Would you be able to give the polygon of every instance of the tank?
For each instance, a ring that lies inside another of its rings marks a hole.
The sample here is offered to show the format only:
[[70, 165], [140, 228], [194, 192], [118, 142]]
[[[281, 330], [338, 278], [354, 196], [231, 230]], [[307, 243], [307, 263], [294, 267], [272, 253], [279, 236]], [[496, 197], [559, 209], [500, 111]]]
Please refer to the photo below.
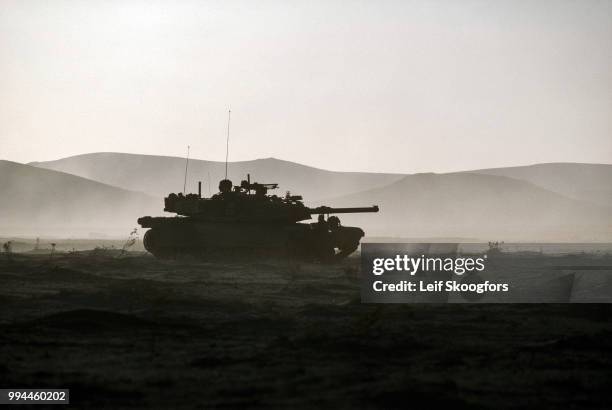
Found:
[[[311, 208], [304, 205], [301, 196], [288, 193], [284, 196], [268, 195], [269, 190], [278, 188], [278, 184], [251, 183], [249, 176], [236, 187], [229, 179], [220, 180], [218, 193], [206, 199], [201, 194], [201, 182], [197, 194], [170, 194], [164, 200], [164, 211], [177, 214], [173, 217], [157, 217], [145, 216], [138, 219], [138, 223], [144, 228], [150, 228], [143, 237], [144, 248], [158, 258], [174, 258], [184, 255], [202, 257], [222, 255], [230, 257], [272, 255], [281, 255], [303, 259], [326, 261], [338, 260], [348, 256], [357, 249], [364, 232], [360, 227], [342, 226], [336, 214], [378, 212], [378, 206], [349, 208], [334, 208], [326, 206]], [[307, 223], [313, 216], [318, 216], [317, 222]]]

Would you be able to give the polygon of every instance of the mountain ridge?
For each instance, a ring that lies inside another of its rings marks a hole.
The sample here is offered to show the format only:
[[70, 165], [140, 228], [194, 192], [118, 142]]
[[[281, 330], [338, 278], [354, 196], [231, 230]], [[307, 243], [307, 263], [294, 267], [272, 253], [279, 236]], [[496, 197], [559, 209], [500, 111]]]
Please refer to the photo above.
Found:
[[[377, 204], [382, 208], [379, 214], [342, 215], [343, 223], [364, 227], [369, 235], [383, 236], [438, 237], [468, 237], [531, 240], [609, 240], [612, 232], [610, 226], [612, 201], [606, 203], [608, 182], [607, 175], [612, 172], [612, 164], [554, 163], [447, 173], [379, 174], [329, 171], [275, 158], [263, 158], [254, 160], [229, 163], [229, 176], [236, 185], [250, 172], [252, 181], [280, 183], [282, 188], [291, 188], [294, 194], [302, 194], [308, 205], [351, 206], [365, 206]], [[132, 193], [145, 195], [153, 204], [142, 205], [139, 215], [161, 214], [162, 198], [170, 192], [182, 191], [186, 159], [178, 157], [107, 152], [84, 154], [48, 162], [34, 162], [27, 166], [36, 169], [60, 171]], [[196, 179], [204, 179], [204, 194], [216, 192], [216, 182], [224, 177], [225, 162], [220, 162], [190, 159], [187, 191], [194, 191]], [[129, 209], [127, 221], [133, 225], [138, 212]], [[573, 184], [583, 186], [583, 191], [567, 189]]]
[[136, 226], [136, 218], [159, 209], [160, 199], [142, 193], [134, 192], [70, 174], [31, 166], [10, 161], [0, 160], [0, 217], [0, 228], [4, 234], [22, 234], [26, 233], [39, 234], [60, 234], [76, 232], [86, 235], [92, 232], [123, 232]]
[[329, 200], [338, 206], [345, 206], [366, 201], [377, 204], [386, 214], [385, 218], [359, 218], [353, 215], [342, 218], [349, 223], [356, 223], [360, 219], [362, 226], [372, 234], [401, 236], [410, 231], [412, 237], [472, 237], [527, 241], [536, 239], [543, 240], [611, 240], [612, 208], [570, 198], [528, 182], [509, 177], [462, 172], [445, 174], [424, 173], [411, 175], [389, 185]]
[[[118, 153], [92, 153], [45, 162], [35, 162], [29, 164], [37, 167], [58, 170], [134, 191], [139, 191], [158, 196], [164, 196], [171, 192], [182, 191], [185, 171], [185, 158]], [[401, 178], [403, 174], [394, 174], [328, 171], [306, 165], [274, 158], [233, 162], [229, 163], [229, 177], [236, 185], [250, 173], [253, 181], [265, 183], [279, 183], [280, 187], [302, 195], [308, 201], [314, 201], [333, 196], [355, 192], [389, 183]], [[187, 180], [188, 191], [195, 191], [198, 180], [202, 180], [205, 194], [210, 188], [211, 193], [216, 192], [216, 184], [224, 178], [225, 162], [190, 159]]]

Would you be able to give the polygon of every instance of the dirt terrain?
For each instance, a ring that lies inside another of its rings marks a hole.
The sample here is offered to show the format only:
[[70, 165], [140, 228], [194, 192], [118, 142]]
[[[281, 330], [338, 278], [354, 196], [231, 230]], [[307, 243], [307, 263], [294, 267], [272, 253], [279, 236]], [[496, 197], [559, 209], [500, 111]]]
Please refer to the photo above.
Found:
[[528, 406], [576, 408], [609, 408], [612, 404], [612, 326], [611, 305], [363, 305], [359, 298], [359, 260], [356, 256], [336, 265], [299, 264], [272, 260], [220, 262], [182, 261], [159, 261], [146, 254], [134, 252], [120, 258], [116, 250], [99, 249], [95, 252], [47, 255], [0, 255], [0, 386], [20, 388], [70, 388], [72, 407], [119, 408], [234, 408], [238, 407], [327, 408], [391, 408], [395, 407], [512, 408]]

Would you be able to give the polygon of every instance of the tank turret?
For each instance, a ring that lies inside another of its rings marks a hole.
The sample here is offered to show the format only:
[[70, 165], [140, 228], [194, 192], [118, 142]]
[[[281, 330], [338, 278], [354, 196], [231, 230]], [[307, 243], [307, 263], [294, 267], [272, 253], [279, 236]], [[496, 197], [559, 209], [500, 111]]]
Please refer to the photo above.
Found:
[[[285, 196], [269, 195], [268, 191], [279, 188], [277, 183], [251, 183], [249, 176], [235, 187], [228, 178], [219, 182], [219, 192], [208, 198], [202, 198], [200, 188], [198, 194], [169, 194], [164, 200], [164, 211], [177, 214], [177, 217], [141, 217], [137, 222], [144, 228], [151, 228], [145, 235], [143, 241], [146, 249], [157, 257], [172, 257], [182, 254], [202, 255], [219, 252], [244, 254], [248, 253], [267, 254], [285, 253], [323, 260], [345, 257], [356, 250], [364, 233], [360, 228], [342, 226], [338, 217], [329, 215], [336, 214], [378, 212], [378, 207], [335, 208], [327, 206], [311, 208], [304, 205], [300, 195], [291, 195], [288, 191]], [[316, 223], [299, 223], [312, 219], [313, 215], [320, 215]]]

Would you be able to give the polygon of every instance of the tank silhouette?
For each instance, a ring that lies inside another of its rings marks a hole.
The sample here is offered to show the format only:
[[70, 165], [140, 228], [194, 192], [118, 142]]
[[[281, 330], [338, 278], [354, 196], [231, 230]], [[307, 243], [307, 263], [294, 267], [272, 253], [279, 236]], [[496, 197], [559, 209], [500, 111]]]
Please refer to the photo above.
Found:
[[[230, 256], [253, 255], [282, 255], [304, 259], [327, 261], [344, 258], [356, 250], [364, 233], [361, 228], [342, 226], [338, 217], [330, 214], [378, 212], [378, 207], [336, 208], [325, 206], [310, 208], [304, 205], [301, 196], [288, 193], [283, 197], [268, 194], [268, 190], [277, 188], [278, 184], [250, 183], [250, 176], [235, 187], [229, 179], [220, 180], [218, 193], [209, 198], [202, 198], [200, 182], [197, 194], [170, 194], [165, 199], [164, 211], [178, 214], [173, 217], [157, 217], [145, 216], [138, 219], [138, 223], [144, 228], [151, 228], [144, 235], [143, 242], [146, 250], [159, 258], [173, 258], [183, 255], [203, 256], [220, 254]], [[319, 215], [316, 223], [299, 223], [311, 219], [313, 215]]]

